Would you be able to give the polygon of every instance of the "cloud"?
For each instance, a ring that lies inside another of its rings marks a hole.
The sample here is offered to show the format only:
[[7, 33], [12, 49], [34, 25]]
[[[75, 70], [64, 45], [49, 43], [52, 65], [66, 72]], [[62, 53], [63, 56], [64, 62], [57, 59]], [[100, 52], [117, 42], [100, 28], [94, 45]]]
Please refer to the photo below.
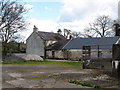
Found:
[[32, 10], [33, 9], [33, 5], [29, 4], [25, 4], [24, 7], [28, 10]]
[[33, 18], [29, 19], [26, 21], [30, 23], [29, 27], [28, 25], [27, 27], [28, 27], [26, 31], [21, 32], [20, 31], [21, 35], [25, 36], [25, 39], [27, 39], [33, 31], [33, 28], [35, 24], [38, 29], [38, 31], [53, 32], [57, 33], [58, 28], [59, 29], [62, 29], [63, 31], [64, 28], [69, 29], [72, 31], [83, 31], [81, 30], [82, 26], [84, 26], [82, 23], [82, 21], [66, 22], [63, 22], [59, 23], [55, 21], [51, 20], [40, 20]]
[[118, 16], [120, 20], [120, 2], [119, 0], [119, 4], [118, 9], [119, 7]]
[[48, 11], [52, 9], [47, 6], [45, 6], [44, 9]]
[[88, 21], [91, 21], [92, 23], [92, 18], [87, 17], [81, 20], [75, 20], [71, 22], [58, 22], [58, 27], [62, 29], [67, 28], [65, 29], [70, 29], [72, 31], [82, 32], [83, 33], [84, 28], [88, 25]]
[[82, 20], [87, 17], [91, 17], [89, 18], [93, 17], [94, 18], [100, 15], [109, 15], [113, 18], [117, 16], [117, 5], [119, 0], [103, 0], [105, 1], [99, 0], [74, 0], [76, 1], [72, 0], [63, 0], [61, 1], [65, 4], [64, 5], [61, 10], [61, 13], [58, 20], [60, 22], [71, 22], [77, 20]]
[[[19, 33], [21, 33], [21, 35], [25, 36], [25, 39], [27, 39], [33, 31], [34, 24], [38, 29], [38, 31], [52, 32], [57, 32], [58, 28], [58, 24], [55, 22], [51, 20], [41, 20], [33, 18], [29, 19], [26, 21], [30, 23], [31, 24], [27, 26], [27, 30]], [[27, 34], [26, 35], [26, 33], [27, 33]]]
[[[36, 25], [38, 27], [39, 31], [53, 32], [57, 32], [58, 29], [65, 29], [63, 28], [70, 29], [72, 31], [74, 31], [83, 32], [84, 28], [86, 28], [87, 27], [89, 23], [93, 22], [98, 16], [105, 15], [109, 15], [113, 20], [114, 18], [114, 20], [118, 18], [118, 1], [120, 0], [103, 0], [105, 1], [99, 0], [61, 0], [61, 1], [63, 4], [62, 9], [61, 7], [60, 13], [58, 17], [57, 22], [53, 20], [39, 20], [35, 18], [29, 19], [29, 21], [31, 24], [29, 26], [28, 31], [24, 33], [25, 36], [27, 32], [27, 34], [26, 38], [27, 37], [31, 34], [33, 30], [33, 26]], [[44, 9], [49, 10], [49, 7], [45, 6]]]
[[69, 29], [73, 31], [76, 31], [83, 32], [86, 27], [87, 27], [89, 23], [94, 22], [95, 19], [99, 16], [104, 15], [108, 15], [114, 20], [116, 20], [118, 17], [118, 1], [120, 0], [103, 0], [105, 1], [99, 0], [74, 0], [76, 1], [72, 0], [62, 0], [62, 1], [64, 4], [61, 9], [60, 14], [57, 21], [60, 29], [61, 26], [61, 28], [65, 28]]
[[46, 31], [50, 32], [54, 31], [55, 32], [57, 27], [57, 23], [53, 22], [55, 21], [49, 20], [40, 20], [33, 18], [31, 20], [30, 18], [31, 25], [36, 25], [38, 27], [39, 31]]

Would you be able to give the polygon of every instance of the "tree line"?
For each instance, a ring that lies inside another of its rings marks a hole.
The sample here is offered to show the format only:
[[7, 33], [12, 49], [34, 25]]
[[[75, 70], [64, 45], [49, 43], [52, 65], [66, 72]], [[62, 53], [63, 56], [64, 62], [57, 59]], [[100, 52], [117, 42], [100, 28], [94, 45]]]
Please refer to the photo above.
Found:
[[25, 24], [26, 26], [25, 21], [23, 15], [26, 11], [26, 10], [23, 5], [22, 5], [18, 3], [16, 2], [18, 1], [10, 0], [0, 0], [0, 38], [2, 41], [3, 50], [3, 54], [6, 55], [8, 51], [9, 48], [7, 47], [9, 47], [7, 43], [9, 43], [11, 39], [14, 39], [12, 38], [16, 39], [19, 37], [15, 36], [15, 32], [16, 33], [25, 29]]

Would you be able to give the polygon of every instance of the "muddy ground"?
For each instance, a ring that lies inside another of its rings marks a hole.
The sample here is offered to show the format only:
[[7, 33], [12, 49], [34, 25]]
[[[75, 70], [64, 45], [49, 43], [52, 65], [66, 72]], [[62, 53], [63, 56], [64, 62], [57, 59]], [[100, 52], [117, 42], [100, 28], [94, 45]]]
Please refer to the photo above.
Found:
[[89, 88], [91, 87], [80, 86], [82, 85], [77, 85], [67, 82], [70, 80], [76, 80], [85, 82], [89, 82], [95, 85], [97, 85], [101, 86], [105, 88], [119, 88], [118, 86], [118, 82], [116, 78], [110, 76], [111, 73], [101, 71], [97, 70], [85, 69], [75, 68], [67, 67], [52, 65], [3, 65], [2, 68], [2, 88]]

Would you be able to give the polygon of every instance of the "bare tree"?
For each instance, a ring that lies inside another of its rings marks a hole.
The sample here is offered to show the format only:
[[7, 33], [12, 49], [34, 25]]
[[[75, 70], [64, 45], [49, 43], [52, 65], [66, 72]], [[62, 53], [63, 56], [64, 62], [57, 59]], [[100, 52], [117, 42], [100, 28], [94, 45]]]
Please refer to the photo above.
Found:
[[82, 32], [78, 32], [74, 31], [72, 33], [71, 31], [71, 36], [74, 38], [82, 37], [84, 36], [80, 33]]
[[103, 16], [98, 17], [95, 21], [94, 23], [89, 23], [89, 26], [88, 27], [84, 29], [85, 33], [86, 36], [91, 37], [104, 37], [111, 36], [113, 32], [111, 27], [112, 23], [111, 25], [111, 20], [109, 16], [107, 16], [103, 15]]
[[71, 30], [65, 29], [64, 30], [64, 37], [68, 39], [71, 34]]
[[24, 36], [20, 34], [16, 33], [10, 40], [9, 42], [13, 42], [11, 41], [19, 43], [24, 42], [25, 42], [25, 36]]
[[[77, 38], [80, 37], [85, 37], [85, 35], [80, 32], [74, 31], [72, 31], [68, 29], [64, 29], [63, 32], [63, 36], [67, 39]], [[59, 31], [59, 30], [58, 29], [58, 31]]]
[[25, 29], [25, 22], [23, 18], [23, 15], [26, 11], [23, 5], [18, 4], [17, 2], [12, 0], [13, 1], [7, 0], [0, 0], [0, 37], [3, 43], [4, 51], [3, 49], [5, 56], [7, 53], [7, 43], [11, 40], [9, 39], [13, 38], [14, 34], [20, 31]]

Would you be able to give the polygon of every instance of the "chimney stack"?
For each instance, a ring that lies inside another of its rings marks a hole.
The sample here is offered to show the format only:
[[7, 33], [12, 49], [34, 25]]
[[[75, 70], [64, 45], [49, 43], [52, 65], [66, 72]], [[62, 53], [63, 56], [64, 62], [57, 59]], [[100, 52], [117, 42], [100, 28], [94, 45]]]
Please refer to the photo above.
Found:
[[37, 32], [38, 30], [38, 29], [34, 24], [33, 32]]
[[61, 29], [58, 29], [57, 33], [58, 31], [58, 34], [62, 35], [62, 33]]

